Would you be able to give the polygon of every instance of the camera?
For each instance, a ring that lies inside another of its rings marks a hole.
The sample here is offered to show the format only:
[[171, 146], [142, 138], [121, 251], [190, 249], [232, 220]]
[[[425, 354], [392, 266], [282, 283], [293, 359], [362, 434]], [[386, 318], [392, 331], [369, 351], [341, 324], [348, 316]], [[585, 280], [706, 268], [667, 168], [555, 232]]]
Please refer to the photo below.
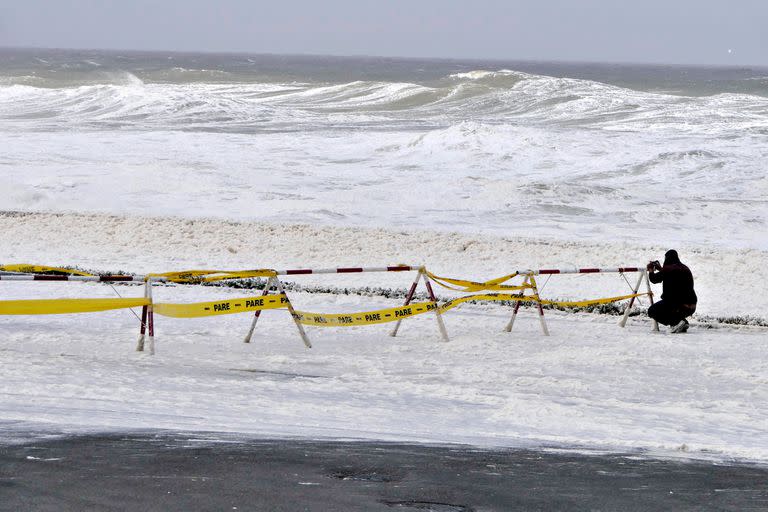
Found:
[[662, 269], [662, 265], [661, 264], [658, 260], [655, 260], [648, 263], [647, 268], [648, 271], [660, 270]]

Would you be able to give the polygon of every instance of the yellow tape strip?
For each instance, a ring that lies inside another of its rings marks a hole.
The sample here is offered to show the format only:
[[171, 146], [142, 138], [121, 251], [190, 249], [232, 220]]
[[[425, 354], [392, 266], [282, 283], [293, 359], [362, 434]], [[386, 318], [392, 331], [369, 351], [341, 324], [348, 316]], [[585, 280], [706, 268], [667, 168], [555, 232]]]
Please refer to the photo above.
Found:
[[[534, 296], [524, 296], [512, 294], [478, 294], [459, 298], [451, 300], [440, 306], [440, 311], [445, 312], [463, 303], [474, 300], [485, 301], [509, 301], [532, 302], [539, 302]], [[639, 293], [621, 296], [580, 301], [556, 301], [541, 299], [542, 304], [566, 307], [585, 307], [595, 305], [605, 304], [647, 295], [647, 293]]]
[[149, 300], [145, 298], [112, 298], [110, 299], [56, 299], [0, 301], [0, 315], [34, 315], [57, 314], [86, 313], [143, 306], [149, 304]]
[[391, 322], [436, 310], [438, 306], [433, 302], [422, 302], [399, 307], [382, 309], [373, 311], [351, 313], [333, 314], [313, 313], [296, 311], [294, 317], [301, 323], [306, 325], [323, 326], [343, 326], [366, 325], [377, 324]]
[[456, 291], [469, 292], [474, 292], [486, 290], [511, 291], [518, 291], [533, 287], [529, 284], [517, 285], [506, 285], [500, 284], [519, 276], [518, 272], [483, 282], [477, 282], [459, 279], [437, 276], [427, 271], [426, 275], [442, 287]]
[[236, 271], [222, 270], [192, 270], [162, 273], [148, 274], [153, 277], [164, 277], [169, 281], [177, 283], [191, 283], [212, 282], [230, 279], [242, 279], [256, 277], [271, 277], [276, 275], [276, 271], [269, 269], [257, 269], [253, 270]]
[[153, 303], [153, 311], [159, 315], [178, 318], [190, 318], [222, 315], [257, 311], [269, 309], [277, 309], [286, 307], [288, 300], [284, 294], [276, 294], [274, 295], [264, 295], [217, 301], [184, 304], [170, 303]]
[[84, 272], [67, 268], [45, 266], [29, 264], [12, 264], [8, 265], [0, 265], [0, 270], [9, 272], [32, 273], [57, 272], [73, 275], [84, 276], [94, 276], [94, 274]]
[[[471, 301], [508, 301], [537, 302], [536, 297], [511, 294], [491, 293], [489, 294], [479, 294], [453, 299], [438, 307], [435, 302], [414, 303], [408, 306], [397, 307], [365, 312], [334, 314], [313, 313], [300, 311], [295, 311], [295, 316], [301, 324], [317, 326], [346, 326], [367, 325], [391, 322], [429, 312], [439, 309], [441, 313], [446, 312], [464, 303]], [[583, 307], [614, 302], [644, 295], [646, 293], [581, 301], [559, 301], [541, 300], [541, 304], [556, 305], [566, 307]]]

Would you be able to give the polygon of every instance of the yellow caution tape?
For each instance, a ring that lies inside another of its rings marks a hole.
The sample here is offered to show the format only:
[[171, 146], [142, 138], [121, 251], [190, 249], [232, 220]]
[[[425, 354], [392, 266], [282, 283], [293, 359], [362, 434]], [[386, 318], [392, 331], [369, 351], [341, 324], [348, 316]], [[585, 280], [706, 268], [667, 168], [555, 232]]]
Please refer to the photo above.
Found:
[[[535, 297], [510, 294], [479, 294], [453, 299], [440, 306], [433, 302], [414, 303], [407, 306], [364, 312], [333, 314], [315, 313], [296, 311], [294, 316], [301, 324], [317, 326], [348, 326], [367, 325], [391, 322], [437, 310], [443, 313], [469, 301], [506, 301], [539, 302]], [[565, 307], [583, 307], [609, 303], [645, 295], [645, 293], [581, 301], [562, 301], [540, 300], [542, 304], [553, 305]]]
[[276, 275], [276, 271], [269, 269], [256, 269], [254, 270], [237, 271], [221, 270], [192, 270], [173, 272], [148, 274], [152, 277], [163, 277], [172, 282], [179, 283], [193, 283], [212, 282], [230, 279], [241, 279], [257, 277], [272, 277]]
[[470, 301], [510, 301], [531, 302], [564, 307], [585, 307], [595, 305], [605, 304], [647, 295], [647, 293], [640, 293], [621, 296], [580, 301], [555, 301], [542, 299], [538, 299], [533, 296], [525, 296], [513, 294], [480, 294], [462, 297], [451, 300], [440, 306], [440, 311], [445, 312], [463, 303]]
[[505, 285], [501, 284], [518, 276], [520, 274], [516, 273], [507, 275], [484, 282], [478, 282], [437, 276], [427, 271], [426, 275], [442, 287], [456, 291], [467, 292], [473, 292], [487, 290], [510, 291], [522, 290], [533, 287], [529, 284], [515, 285]]
[[[145, 298], [116, 298], [112, 299], [56, 299], [0, 301], [0, 315], [29, 315], [62, 314], [95, 312], [116, 309], [122, 309], [150, 305], [150, 301]], [[154, 312], [160, 315], [179, 318], [190, 318], [248, 312], [286, 307], [287, 299], [283, 293], [274, 295], [258, 296], [217, 301], [194, 303], [156, 303], [152, 304]]]
[[288, 300], [284, 294], [274, 294], [207, 302], [181, 304], [169, 303], [153, 303], [153, 311], [159, 315], [178, 318], [191, 318], [249, 312], [286, 307]]
[[92, 274], [68, 268], [44, 266], [29, 264], [12, 264], [10, 265], [0, 265], [0, 270], [9, 272], [32, 273], [59, 272], [71, 275], [86, 276], [95, 276]]
[[143, 306], [149, 304], [149, 300], [145, 298], [110, 298], [108, 299], [56, 299], [0, 301], [0, 315], [33, 315], [56, 314], [86, 313]]
[[[295, 316], [302, 324], [320, 326], [341, 326], [377, 324], [390, 322], [437, 310], [444, 313], [468, 301], [505, 301], [538, 302], [535, 297], [510, 294], [491, 293], [472, 295], [453, 299], [438, 307], [435, 302], [414, 303], [410, 305], [364, 312], [335, 314], [313, 313], [296, 311]], [[84, 313], [136, 307], [150, 305], [149, 299], [144, 298], [113, 298], [108, 299], [56, 299], [0, 301], [0, 315], [30, 315]], [[288, 300], [284, 294], [276, 294], [197, 303], [153, 303], [153, 309], [158, 315], [180, 318], [188, 318], [223, 315], [287, 307]], [[562, 301], [540, 300], [542, 304], [566, 307], [582, 307], [609, 303], [646, 295], [647, 293], [628, 295], [582, 301]]]
[[382, 309], [373, 311], [351, 313], [333, 314], [313, 313], [296, 311], [294, 317], [301, 323], [306, 325], [323, 326], [343, 326], [366, 325], [385, 323], [399, 320], [436, 310], [438, 308], [435, 302], [422, 302], [399, 307]]

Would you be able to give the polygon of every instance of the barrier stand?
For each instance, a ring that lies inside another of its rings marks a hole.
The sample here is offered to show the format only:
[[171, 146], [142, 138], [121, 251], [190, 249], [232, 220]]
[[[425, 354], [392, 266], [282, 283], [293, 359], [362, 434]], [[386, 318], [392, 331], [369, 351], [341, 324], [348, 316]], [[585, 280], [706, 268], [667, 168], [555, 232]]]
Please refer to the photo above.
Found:
[[[423, 273], [422, 269], [420, 268], [417, 273], [417, 275], [408, 292], [406, 296], [405, 301], [403, 305], [404, 307], [409, 305], [412, 299], [419, 282], [421, 280]], [[397, 333], [402, 322], [402, 318], [396, 321], [396, 322], [390, 334], [391, 337], [396, 337]]]
[[[505, 328], [507, 332], [511, 331], [522, 301], [538, 303], [540, 322], [544, 336], [550, 335], [543, 314], [543, 303], [540, 298], [534, 276], [538, 273], [559, 273], [559, 270], [540, 271], [528, 270], [526, 271], [518, 271], [484, 282], [479, 282], [435, 276], [434, 274], [427, 272], [425, 277], [433, 279], [437, 283], [446, 288], [460, 292], [469, 293], [486, 290], [492, 290], [504, 292], [505, 300], [513, 300], [515, 304], [512, 317]], [[520, 275], [525, 276], [522, 285], [502, 284]], [[499, 294], [489, 294], [483, 296], [492, 300], [498, 300]], [[525, 289], [531, 289], [532, 295], [525, 297]], [[471, 300], [472, 295], [459, 300]], [[511, 291], [517, 291], [519, 294], [509, 295]], [[455, 300], [447, 304], [455, 304]]]
[[142, 310], [140, 330], [136, 351], [140, 352], [144, 351], [145, 343], [145, 334], [148, 334], [149, 338], [149, 351], [151, 355], [155, 355], [154, 330], [154, 316], [152, 304], [152, 278], [148, 277], [145, 280], [145, 286], [144, 297], [149, 299], [149, 304], [142, 307]]
[[152, 279], [147, 279], [147, 298], [149, 299], [148, 310], [148, 325], [149, 343], [149, 347], [150, 355], [155, 355], [154, 328], [154, 313], [152, 291]]
[[[293, 318], [303, 342], [308, 349], [312, 346], [302, 324], [303, 318], [303, 313], [295, 311], [278, 276], [283, 275], [330, 274], [372, 272], [396, 272], [417, 270], [421, 267], [400, 264], [395, 266], [379, 267], [346, 267], [319, 269], [301, 269], [279, 270], [264, 269], [240, 271], [212, 270], [195, 270], [151, 275], [160, 280], [180, 283], [195, 282], [210, 282], [228, 279], [258, 277], [269, 277], [261, 297], [269, 295], [273, 285], [280, 292], [281, 302], [289, 312]], [[251, 341], [261, 310], [256, 310], [248, 332], [243, 340], [246, 344]], [[441, 331], [446, 339], [445, 328], [440, 317]], [[433, 299], [435, 294], [428, 288]]]
[[[505, 332], [511, 332], [517, 315], [522, 301], [517, 300], [514, 305], [512, 317], [511, 317], [509, 322], [505, 328]], [[523, 286], [528, 285], [530, 277], [529, 275], [526, 275], [523, 282]], [[524, 289], [521, 293], [521, 297], [524, 293]]]
[[[643, 273], [645, 279], [650, 305], [654, 305], [653, 293], [651, 287], [649, 279], [648, 272], [646, 269]], [[654, 318], [652, 321], [653, 331], [659, 331], [658, 323]]]
[[[632, 297], [626, 307], [624, 311], [623, 316], [618, 325], [623, 328], [624, 328], [627, 322], [630, 311], [635, 301], [635, 297]], [[641, 271], [635, 286], [632, 290], [633, 294], [637, 294], [646, 273]]]
[[[259, 310], [254, 313], [254, 317], [252, 323], [248, 332], [244, 339], [244, 343], [250, 343], [251, 339], [261, 312], [261, 310]], [[262, 296], [268, 295], [272, 286], [275, 277], [273, 276], [268, 279], [263, 292]]]
[[[437, 322], [442, 338], [444, 342], [448, 342], [449, 340], [448, 334], [442, 318], [442, 314], [439, 307], [435, 307], [435, 313]], [[430, 300], [436, 304], [437, 304], [437, 300], [433, 291], [429, 276], [425, 273], [423, 277], [429, 296]]]
[[[438, 303], [429, 278], [424, 267], [423, 267], [419, 267], [417, 275], [408, 292], [403, 307], [408, 306], [413, 298], [416, 289], [420, 280], [423, 279], [431, 302]], [[449, 337], [439, 308], [435, 308], [435, 312], [438, 325], [443, 341], [449, 341]], [[389, 335], [395, 337], [397, 334], [402, 321], [402, 319], [398, 319]]]
[[[544, 336], [548, 336], [550, 335], [544, 316], [544, 312], [536, 281], [534, 276], [536, 272], [532, 271], [522, 273], [525, 277], [522, 285], [523, 289], [520, 294], [521, 298], [525, 295], [525, 289], [530, 288], [532, 292], [531, 298], [532, 298], [538, 309], [540, 324]], [[514, 306], [512, 316], [509, 321], [504, 330], [507, 332], [511, 332], [522, 301], [523, 300], [516, 300]]]
[[537, 285], [533, 273], [530, 273], [530, 282], [533, 295], [532, 295], [538, 307], [539, 317], [540, 322], [542, 330], [544, 336], [549, 336], [549, 332], [544, 318], [544, 312], [538, 290]]
[[[648, 297], [651, 305], [654, 303], [653, 298], [653, 293], [651, 288], [647, 270], [641, 270], [640, 274], [635, 286], [632, 290], [633, 294], [638, 294], [639, 288], [644, 280], [646, 284]], [[632, 297], [629, 302], [623, 314], [623, 316], [619, 323], [620, 327], [624, 328], [627, 322], [630, 310], [634, 303], [636, 297]], [[654, 319], [652, 319], [652, 331], [659, 331], [658, 322]]]
[[[144, 348], [144, 342], [146, 329], [148, 306], [144, 305], [142, 308], [142, 312], [140, 322], [140, 333], [138, 338], [136, 351], [141, 352]], [[146, 299], [147, 295], [146, 286], [145, 284], [144, 296]]]
[[[145, 284], [145, 296], [150, 302], [142, 311], [141, 327], [137, 351], [144, 351], [144, 336], [147, 331], [149, 338], [150, 354], [154, 355], [155, 351], [154, 338], [154, 308], [152, 300], [152, 280], [169, 280], [169, 275], [154, 275], [147, 278]], [[302, 326], [296, 317], [295, 311], [280, 282], [275, 271], [242, 271], [242, 274], [258, 272], [262, 274], [269, 272], [269, 278], [261, 297], [269, 294], [273, 284], [281, 295], [280, 304], [285, 305], [295, 322], [303, 342], [307, 348], [311, 348], [311, 344]], [[256, 310], [250, 329], [244, 341], [249, 343], [260, 315], [261, 310]], [[172, 314], [167, 310], [167, 306], [180, 306], [173, 304], [161, 304], [164, 308], [165, 313], [160, 313], [168, 316], [189, 317], [201, 316], [196, 314]], [[191, 304], [204, 307], [208, 309], [207, 303]], [[204, 275], [203, 271], [196, 271], [199, 276]], [[232, 272], [232, 274], [239, 274], [239, 272]], [[205, 278], [200, 280], [205, 283]], [[170, 276], [171, 279], [177, 276]]]
[[[312, 348], [311, 343], [303, 327], [299, 321], [291, 302], [286, 293], [277, 275], [276, 274], [269, 277], [262, 294], [262, 297], [269, 295], [272, 286], [274, 285], [279, 294], [281, 294], [285, 296], [284, 303], [296, 325], [302, 340], [307, 348]], [[254, 316], [249, 330], [244, 339], [244, 343], [250, 343], [253, 334], [257, 323], [260, 316], [261, 310], [259, 310], [254, 312]]]

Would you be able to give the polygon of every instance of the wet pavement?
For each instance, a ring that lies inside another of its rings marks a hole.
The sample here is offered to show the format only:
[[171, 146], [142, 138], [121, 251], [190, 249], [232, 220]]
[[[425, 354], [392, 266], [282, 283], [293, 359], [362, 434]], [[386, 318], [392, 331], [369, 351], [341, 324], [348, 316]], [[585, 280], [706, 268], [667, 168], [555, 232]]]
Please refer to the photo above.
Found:
[[596, 511], [703, 510], [768, 511], [768, 467], [649, 459], [631, 455], [591, 455], [530, 450], [483, 450], [471, 448], [361, 442], [267, 441], [164, 432], [105, 436], [77, 436], [0, 447], [0, 511], [185, 511], [196, 510], [446, 512], [537, 510], [589, 510]]

